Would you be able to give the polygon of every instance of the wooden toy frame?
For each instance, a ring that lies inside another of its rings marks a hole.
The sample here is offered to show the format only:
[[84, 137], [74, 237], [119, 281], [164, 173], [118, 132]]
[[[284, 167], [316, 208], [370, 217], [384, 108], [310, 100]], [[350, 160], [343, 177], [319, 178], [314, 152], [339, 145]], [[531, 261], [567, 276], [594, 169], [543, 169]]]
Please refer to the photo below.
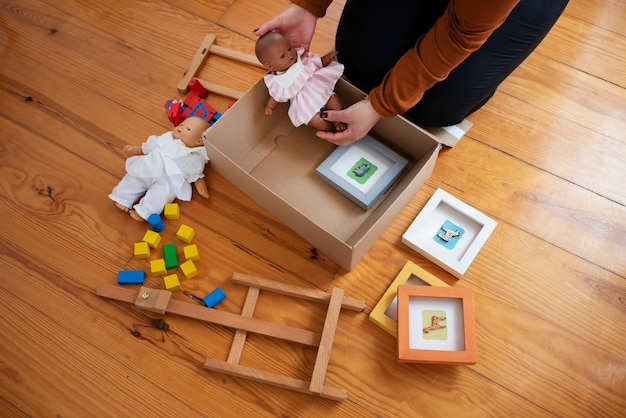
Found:
[[[169, 312], [237, 329], [227, 361], [206, 358], [204, 365], [206, 369], [273, 385], [292, 390], [336, 400], [344, 400], [348, 397], [345, 390], [324, 385], [325, 378], [339, 315], [342, 308], [359, 312], [365, 309], [364, 301], [344, 297], [344, 289], [334, 288], [331, 294], [317, 290], [313, 290], [234, 272], [232, 279], [234, 283], [249, 286], [248, 292], [241, 315], [226, 312], [172, 299], [169, 291], [142, 287], [140, 291], [105, 284], [97, 287], [97, 295], [130, 303], [153, 312], [162, 313]], [[239, 365], [248, 332], [250, 332], [317, 347], [318, 351], [311, 379], [307, 381]], [[261, 289], [267, 291], [320, 303], [328, 304], [327, 314], [321, 335], [315, 332], [274, 323], [258, 319], [252, 318]]]
[[[348, 146], [338, 147], [317, 167], [316, 174], [323, 180], [365, 210], [371, 209], [382, 196], [386, 193], [407, 167], [409, 162], [403, 157], [368, 135], [356, 142]], [[355, 163], [355, 157], [364, 157], [368, 157], [383, 166], [379, 174], [375, 172], [370, 180], [374, 181], [373, 185], [360, 185], [346, 174]]]
[[[418, 286], [400, 285], [398, 289], [398, 361], [403, 362], [447, 364], [475, 364], [477, 359], [473, 291], [467, 288]], [[441, 342], [437, 341], [432, 344], [422, 338], [424, 324], [416, 312], [433, 306], [446, 309], [446, 326], [453, 328], [450, 333], [456, 333], [456, 341], [454, 334], [449, 340], [454, 340], [451, 345], [446, 341], [439, 345], [447, 347], [438, 349], [432, 347]]]
[[[188, 68], [183, 74], [176, 87], [180, 93], [187, 93], [189, 83], [195, 76], [206, 59], [212, 54], [220, 56], [264, 69], [264, 67], [254, 55], [248, 54], [221, 46], [215, 44], [216, 36], [212, 34], [207, 34], [194, 56]], [[198, 79], [202, 86], [211, 92], [235, 99], [239, 99], [245, 93], [202, 79]]]
[[369, 316], [370, 320], [395, 337], [397, 337], [397, 290], [399, 285], [409, 284], [412, 285], [424, 285], [444, 287], [449, 287], [449, 285], [430, 273], [426, 271], [411, 261], [408, 261], [396, 277], [372, 311]]

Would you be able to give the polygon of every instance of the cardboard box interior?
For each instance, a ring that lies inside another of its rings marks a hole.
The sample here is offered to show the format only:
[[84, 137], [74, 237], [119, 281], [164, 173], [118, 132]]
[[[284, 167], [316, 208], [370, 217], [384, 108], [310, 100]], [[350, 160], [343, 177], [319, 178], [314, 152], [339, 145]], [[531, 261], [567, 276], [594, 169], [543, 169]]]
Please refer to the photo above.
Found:
[[[221, 117], [219, 121], [204, 133], [205, 143], [213, 168], [288, 226], [343, 267], [350, 271], [431, 174], [440, 146], [432, 135], [401, 118], [382, 119], [371, 132], [377, 139], [409, 160], [411, 165], [373, 210], [365, 211], [316, 176], [315, 169], [336, 147], [314, 135], [315, 130], [306, 126], [295, 128], [287, 117], [288, 104], [281, 103], [271, 116], [265, 116], [263, 112], [268, 96], [265, 83], [261, 79]], [[335, 89], [345, 106], [362, 99], [365, 94], [342, 79]]]

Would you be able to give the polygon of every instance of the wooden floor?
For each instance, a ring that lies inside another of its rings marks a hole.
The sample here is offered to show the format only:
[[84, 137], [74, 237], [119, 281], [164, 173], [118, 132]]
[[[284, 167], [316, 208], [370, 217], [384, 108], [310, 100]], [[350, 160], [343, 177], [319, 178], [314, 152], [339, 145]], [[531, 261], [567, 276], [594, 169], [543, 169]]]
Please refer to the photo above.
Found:
[[[118, 269], [148, 267], [132, 257], [132, 246], [147, 228], [116, 209], [107, 196], [124, 173], [123, 144], [140, 142], [170, 129], [163, 106], [167, 99], [180, 98], [175, 86], [206, 33], [217, 34], [218, 44], [252, 54], [252, 30], [284, 7], [285, 1], [235, 0], [105, 1], [83, 0], [0, 0], [0, 260], [0, 415], [48, 417], [332, 416], [369, 417], [507, 416], [626, 417], [626, 24], [626, 5], [623, 1], [572, 0], [554, 30], [483, 108], [469, 118], [475, 125], [456, 147], [442, 151], [431, 177], [352, 272], [342, 270], [208, 167], [207, 173], [211, 199], [181, 203], [183, 222], [194, 227], [201, 254], [200, 276], [184, 283], [185, 290], [202, 295], [221, 285], [228, 296], [216, 309], [240, 313], [246, 289], [229, 281], [234, 271], [313, 289], [344, 288], [346, 296], [366, 301], [365, 313], [344, 311], [339, 320], [325, 384], [347, 390], [349, 399], [337, 402], [208, 371], [202, 367], [205, 358], [226, 359], [234, 333], [230, 329], [177, 316], [153, 314], [95, 295], [98, 284], [115, 284]], [[410, 365], [396, 363], [396, 340], [368, 320], [369, 313], [408, 259], [450, 284], [475, 291], [478, 361], [474, 366]], [[443, 188], [497, 221], [498, 226], [462, 280], [456, 279], [401, 244], [401, 236], [436, 188]], [[310, 380], [316, 349], [252, 335], [243, 353], [242, 364]], [[257, 317], [321, 332], [325, 311], [320, 305], [262, 293]], [[261, 70], [212, 56], [203, 68], [203, 78], [244, 92], [261, 77]], [[343, 1], [337, 1], [319, 26], [311, 49], [322, 53], [330, 48]], [[227, 110], [230, 99], [212, 95], [208, 101], [222, 113]], [[147, 283], [157, 287], [160, 280], [150, 276]]]

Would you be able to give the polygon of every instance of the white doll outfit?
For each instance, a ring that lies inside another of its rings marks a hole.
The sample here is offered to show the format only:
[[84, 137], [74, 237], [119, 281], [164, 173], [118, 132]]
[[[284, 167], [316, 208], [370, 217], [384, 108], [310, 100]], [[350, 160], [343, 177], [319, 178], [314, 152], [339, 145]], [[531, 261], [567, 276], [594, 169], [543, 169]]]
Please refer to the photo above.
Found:
[[[127, 159], [126, 164], [127, 173], [109, 196], [112, 200], [128, 208], [133, 208], [142, 218], [146, 219], [152, 214], [160, 214], [166, 203], [170, 203], [176, 198], [186, 201], [191, 200], [192, 194], [191, 184], [200, 178], [204, 178], [204, 167], [209, 160], [205, 148], [201, 146], [189, 148], [181, 140], [175, 139], [171, 131], [159, 136], [153, 135], [142, 145], [143, 155], [133, 156]], [[132, 205], [143, 195], [137, 204]]]
[[275, 74], [268, 74], [263, 78], [270, 94], [277, 102], [290, 102], [288, 113], [289, 118], [296, 127], [308, 123], [316, 113], [320, 112], [334, 93], [335, 85], [344, 72], [343, 64], [334, 61], [324, 68], [320, 55], [311, 52], [305, 53], [303, 48], [297, 48], [298, 60], [284, 72]]

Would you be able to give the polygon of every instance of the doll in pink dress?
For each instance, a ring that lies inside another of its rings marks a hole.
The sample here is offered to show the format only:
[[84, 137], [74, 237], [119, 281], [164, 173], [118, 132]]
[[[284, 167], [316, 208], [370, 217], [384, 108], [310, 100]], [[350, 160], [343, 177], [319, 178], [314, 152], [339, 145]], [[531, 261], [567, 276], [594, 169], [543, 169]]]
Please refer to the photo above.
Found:
[[344, 131], [347, 126], [340, 122], [332, 123], [321, 118], [320, 112], [326, 109], [333, 110], [342, 110], [342, 104], [334, 92], [335, 85], [343, 73], [343, 65], [335, 61], [336, 51], [321, 57], [313, 52], [305, 52], [303, 48], [294, 49], [288, 42], [286, 38], [277, 32], [269, 32], [257, 40], [255, 51], [258, 59], [269, 71], [264, 80], [270, 95], [264, 113], [269, 116], [280, 102], [290, 102], [288, 113], [289, 118], [296, 127], [304, 124], [325, 131]]

